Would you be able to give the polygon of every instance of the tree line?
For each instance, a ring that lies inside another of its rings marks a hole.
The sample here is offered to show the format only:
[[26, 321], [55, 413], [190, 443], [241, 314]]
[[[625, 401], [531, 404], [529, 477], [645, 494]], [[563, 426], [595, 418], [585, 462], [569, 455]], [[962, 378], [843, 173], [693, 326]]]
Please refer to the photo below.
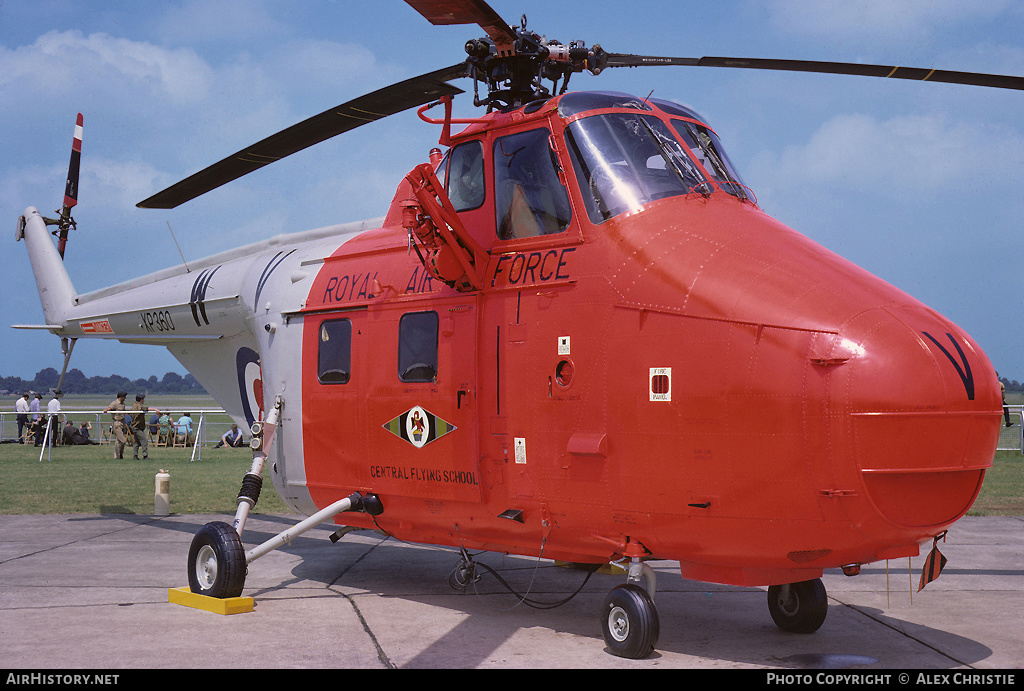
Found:
[[[154, 375], [146, 379], [131, 379], [118, 375], [86, 377], [79, 369], [74, 368], [67, 371], [61, 388], [64, 394], [112, 394], [122, 390], [128, 392], [133, 396], [138, 393], [157, 394], [206, 394], [205, 390], [191, 374], [180, 375], [174, 372], [166, 372], [160, 380]], [[30, 391], [45, 392], [55, 387], [60, 377], [60, 372], [51, 367], [38, 371], [33, 379], [27, 380], [14, 376], [0, 377], [0, 390], [6, 390], [8, 394], [18, 394]]]

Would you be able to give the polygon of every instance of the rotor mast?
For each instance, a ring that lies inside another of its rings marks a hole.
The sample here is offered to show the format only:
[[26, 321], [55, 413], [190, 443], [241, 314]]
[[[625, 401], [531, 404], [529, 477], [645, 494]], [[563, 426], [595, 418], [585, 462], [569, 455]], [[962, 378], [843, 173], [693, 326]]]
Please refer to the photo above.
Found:
[[[492, 37], [469, 40], [465, 45], [468, 71], [475, 83], [484, 82], [488, 89], [487, 96], [482, 99], [477, 95], [473, 101], [476, 106], [486, 105], [489, 110], [517, 108], [529, 102], [550, 97], [556, 89], [560, 95], [566, 91], [571, 75], [586, 68], [590, 53], [582, 42], [575, 41], [567, 45], [547, 39], [527, 29], [526, 16], [523, 14], [519, 28], [509, 28], [509, 35], [499, 42]], [[544, 84], [545, 79], [553, 81], [550, 91]], [[562, 79], [560, 89], [557, 83]]]

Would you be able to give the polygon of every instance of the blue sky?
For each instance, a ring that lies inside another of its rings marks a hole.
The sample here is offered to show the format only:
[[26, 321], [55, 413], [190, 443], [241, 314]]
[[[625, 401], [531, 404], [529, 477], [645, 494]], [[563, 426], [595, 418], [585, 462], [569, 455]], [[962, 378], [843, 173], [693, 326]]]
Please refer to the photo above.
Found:
[[[460, 61], [464, 42], [483, 34], [476, 26], [433, 27], [401, 0], [350, 1], [192, 0], [141, 2], [66, 0], [4, 0], [0, 5], [0, 215], [10, 226], [29, 204], [48, 214], [61, 203], [75, 114], [85, 115], [80, 201], [65, 261], [77, 289], [84, 293], [181, 262], [167, 225], [171, 225], [188, 261], [276, 234], [383, 215], [401, 177], [425, 157], [440, 133], [409, 112], [362, 128], [279, 162], [172, 211], [136, 209], [136, 202], [252, 142], [355, 96]], [[979, 342], [1003, 377], [1024, 378], [1024, 92], [857, 77], [672, 67], [610, 70], [600, 76], [574, 75], [571, 87], [649, 94], [685, 102], [710, 120], [765, 212], [917, 297], [961, 325]], [[564, 43], [578, 39], [613, 52], [699, 57], [705, 55], [845, 61], [1024, 75], [1024, 3], [999, 0], [974, 3], [947, 0], [740, 0], [733, 2], [491, 0], [491, 5], [512, 24], [525, 13], [530, 28]], [[59, 340], [49, 334], [8, 330], [10, 324], [43, 322], [25, 250], [7, 234], [0, 260], [0, 374], [31, 378], [39, 369], [62, 366]], [[70, 364], [90, 376], [118, 373], [134, 378], [185, 371], [163, 348], [80, 340]], [[456, 112], [469, 115], [473, 107], [465, 96], [456, 100]]]

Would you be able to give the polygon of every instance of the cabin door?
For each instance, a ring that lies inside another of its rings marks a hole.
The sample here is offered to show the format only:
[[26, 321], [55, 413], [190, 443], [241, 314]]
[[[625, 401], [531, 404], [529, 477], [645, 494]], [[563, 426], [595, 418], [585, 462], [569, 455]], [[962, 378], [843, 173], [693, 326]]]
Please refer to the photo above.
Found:
[[367, 329], [376, 345], [367, 355], [366, 418], [370, 443], [367, 464], [367, 484], [377, 492], [429, 499], [477, 502], [481, 500], [478, 448], [477, 361], [477, 330], [478, 308], [476, 297], [457, 297], [424, 301], [398, 301], [369, 309]]

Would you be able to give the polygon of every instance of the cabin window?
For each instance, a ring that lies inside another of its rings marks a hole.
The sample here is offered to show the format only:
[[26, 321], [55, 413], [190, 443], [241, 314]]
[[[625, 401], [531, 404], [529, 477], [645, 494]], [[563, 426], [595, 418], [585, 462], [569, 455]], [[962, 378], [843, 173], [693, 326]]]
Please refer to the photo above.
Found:
[[485, 200], [484, 163], [482, 142], [472, 141], [460, 145], [451, 150], [445, 160], [443, 172], [447, 194], [454, 208], [458, 212], [479, 208]]
[[343, 384], [349, 382], [351, 371], [351, 355], [352, 325], [349, 319], [338, 319], [321, 322], [319, 336], [317, 373], [319, 382], [326, 384]]
[[571, 209], [566, 191], [559, 178], [557, 159], [549, 143], [550, 132], [546, 129], [536, 129], [499, 138], [494, 143], [494, 165], [497, 235], [503, 240], [561, 233], [566, 229], [571, 219]]
[[434, 311], [406, 313], [400, 320], [399, 328], [398, 371], [400, 380], [404, 382], [433, 382], [437, 376], [438, 358], [438, 315]]

